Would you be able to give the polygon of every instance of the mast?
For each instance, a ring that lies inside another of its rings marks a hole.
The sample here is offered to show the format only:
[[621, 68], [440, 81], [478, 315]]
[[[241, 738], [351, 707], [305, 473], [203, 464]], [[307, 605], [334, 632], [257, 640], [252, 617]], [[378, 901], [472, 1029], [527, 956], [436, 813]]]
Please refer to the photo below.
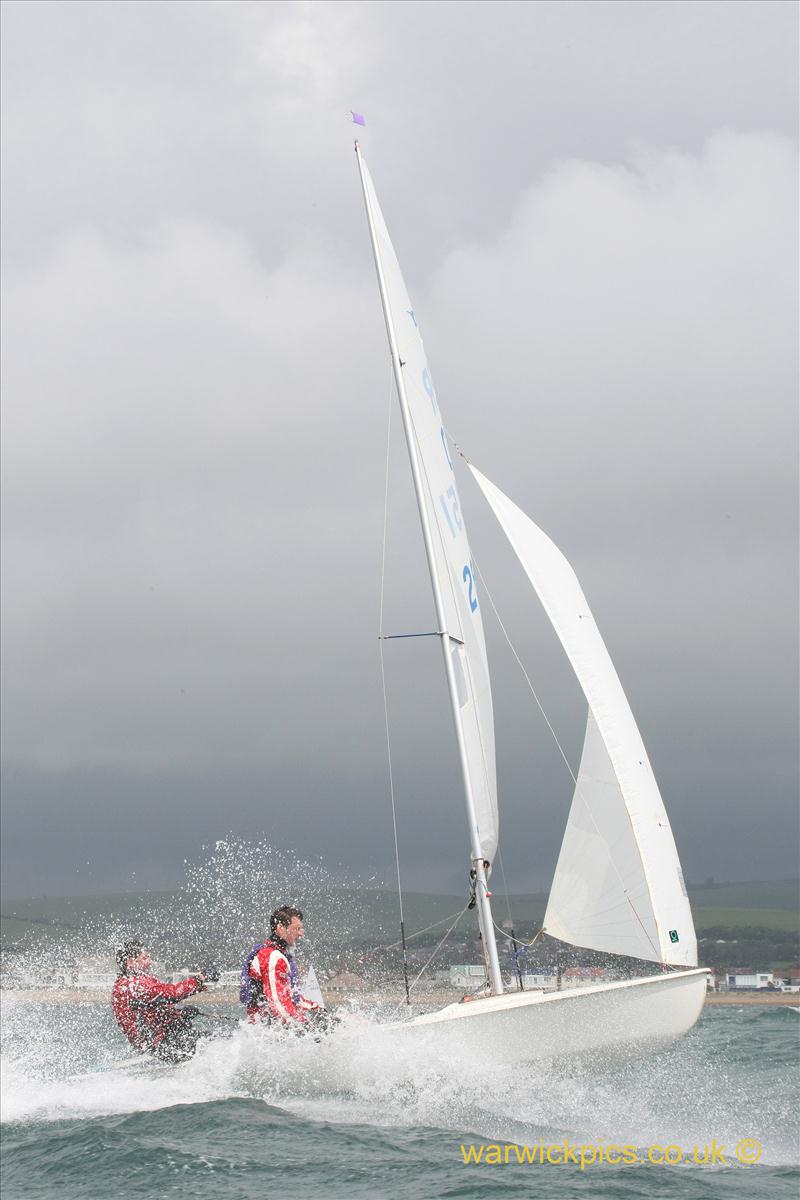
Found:
[[437, 624], [457, 742], [468, 824], [471, 858], [482, 939], [492, 994], [502, 994], [503, 990], [490, 899], [469, 768], [456, 679], [450, 650], [452, 638], [448, 630], [444, 604], [436, 564], [432, 533], [425, 503], [422, 473], [403, 376], [402, 366], [393, 325], [385, 278], [378, 247], [360, 147], [356, 140], [355, 148], [389, 344], [394, 376], [398, 395], [433, 592]]

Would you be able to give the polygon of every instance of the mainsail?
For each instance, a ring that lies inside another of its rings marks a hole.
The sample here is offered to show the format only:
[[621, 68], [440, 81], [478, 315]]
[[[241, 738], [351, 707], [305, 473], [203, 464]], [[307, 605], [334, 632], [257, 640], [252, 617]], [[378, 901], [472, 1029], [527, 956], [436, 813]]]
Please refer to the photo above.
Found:
[[641, 736], [614, 667], [573, 569], [552, 541], [519, 508], [474, 467], [470, 468], [519, 558], [567, 654], [588, 701], [589, 711], [584, 747], [573, 800], [545, 916], [544, 932], [575, 945], [674, 965], [695, 966], [697, 961], [696, 938], [688, 899], [669, 821]]
[[444, 630], [448, 635], [478, 837], [483, 857], [491, 863], [498, 843], [498, 823], [493, 712], [485, 643], [474, 568], [439, 405], [414, 308], [407, 291], [366, 164], [359, 153], [365, 195], [374, 235], [376, 260], [385, 285], [389, 338], [395, 342], [420, 470], [423, 498], [431, 535], [434, 567], [443, 604]]

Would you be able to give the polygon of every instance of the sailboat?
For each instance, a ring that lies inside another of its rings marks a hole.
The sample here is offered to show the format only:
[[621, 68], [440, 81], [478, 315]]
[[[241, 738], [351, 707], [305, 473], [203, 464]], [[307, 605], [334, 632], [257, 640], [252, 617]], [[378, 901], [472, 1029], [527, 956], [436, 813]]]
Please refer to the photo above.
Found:
[[572, 566], [545, 533], [473, 465], [468, 466], [510, 542], [563, 647], [584, 692], [588, 707], [585, 739], [571, 807], [544, 918], [543, 932], [575, 946], [656, 963], [660, 969], [651, 975], [556, 992], [505, 992], [501, 971], [488, 880], [498, 845], [499, 830], [492, 696], [477, 581], [447, 437], [414, 306], [410, 299], [359, 141], [355, 147], [395, 381], [432, 586], [436, 620], [460, 764], [469, 835], [470, 863], [488, 982], [487, 996], [412, 1018], [399, 1027], [406, 1037], [431, 1036], [455, 1053], [468, 1052], [496, 1063], [515, 1063], [577, 1055], [607, 1058], [634, 1057], [665, 1045], [687, 1032], [699, 1017], [707, 987], [707, 970], [697, 967], [697, 945], [689, 901], [670, 824], [639, 730], [612, 662]]

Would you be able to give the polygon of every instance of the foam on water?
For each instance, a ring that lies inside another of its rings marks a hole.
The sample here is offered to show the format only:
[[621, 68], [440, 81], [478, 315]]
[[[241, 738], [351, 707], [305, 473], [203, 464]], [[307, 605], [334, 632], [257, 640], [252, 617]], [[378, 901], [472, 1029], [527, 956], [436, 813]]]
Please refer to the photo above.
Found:
[[[568, 1138], [590, 1142], [602, 1139], [639, 1145], [673, 1142], [686, 1147], [717, 1140], [735, 1145], [742, 1137], [756, 1137], [764, 1147], [764, 1163], [785, 1164], [797, 1162], [796, 1084], [791, 1056], [793, 1030], [787, 1013], [737, 1014], [738, 1032], [731, 1037], [729, 1013], [709, 1012], [698, 1028], [669, 1051], [608, 1071], [562, 1066], [485, 1070], [477, 1077], [472, 1063], [437, 1052], [435, 1037], [420, 1040], [412, 1052], [379, 1026], [359, 1032], [346, 1045], [324, 1047], [331, 1060], [313, 1068], [315, 1095], [300, 1095], [294, 1073], [301, 1067], [297, 1059], [270, 1098], [297, 1114], [323, 1120], [422, 1126], [470, 1131], [485, 1139], [531, 1143]], [[777, 1039], [786, 1048], [783, 1062], [768, 1061], [767, 1044]], [[760, 1062], [752, 1044], [754, 1037], [763, 1043]], [[755, 1033], [760, 1021], [770, 1026], [767, 1035]]]
[[[400, 1039], [384, 1022], [397, 1013], [349, 1011], [334, 1035], [319, 1042], [233, 1022], [230, 1008], [219, 1026], [229, 1034], [202, 1040], [194, 1060], [172, 1070], [145, 1064], [135, 1071], [104, 1070], [130, 1053], [113, 1019], [109, 1002], [65, 1003], [25, 1001], [3, 994], [2, 1116], [5, 1121], [26, 1124], [112, 1117], [217, 1101], [255, 1099], [298, 1117], [332, 1124], [410, 1130], [425, 1128], [470, 1133], [482, 1139], [532, 1144], [559, 1139], [691, 1146], [754, 1137], [764, 1145], [763, 1164], [794, 1164], [797, 1160], [797, 1014], [790, 1009], [706, 1009], [697, 1027], [673, 1048], [622, 1068], [593, 1070], [569, 1065], [478, 1069], [469, 1056], [455, 1057], [438, 1042], [434, 1027]], [[352, 890], [342, 899], [320, 865], [311, 866], [262, 845], [229, 840], [217, 843], [206, 862], [187, 867], [187, 888], [170, 909], [138, 909], [125, 919], [97, 913], [74, 932], [70, 954], [110, 954], [116, 940], [136, 931], [161, 953], [174, 948], [175, 931], [198, 951], [211, 944], [245, 950], [265, 925], [271, 902], [296, 897], [307, 907], [330, 963], [351, 962], [356, 913]], [[35, 944], [29, 951], [32, 966], [42, 959]]]
[[797, 1160], [796, 1082], [792, 1080], [792, 1052], [796, 1044], [796, 1017], [790, 1010], [708, 1010], [697, 1028], [674, 1047], [648, 1059], [606, 1071], [561, 1067], [488, 1070], [476, 1076], [473, 1062], [444, 1053], [433, 1034], [411, 1041], [360, 1013], [347, 1014], [335, 1035], [319, 1042], [241, 1024], [228, 1036], [203, 1040], [193, 1061], [176, 1068], [147, 1067], [131, 1072], [90, 1069], [126, 1057], [106, 1006], [82, 1006], [65, 1034], [62, 1008], [12, 1001], [3, 1002], [7, 1049], [2, 1065], [3, 1120], [17, 1122], [47, 1122], [133, 1113], [234, 1098], [256, 1098], [299, 1117], [338, 1124], [458, 1130], [481, 1138], [530, 1144], [562, 1138], [590, 1142], [705, 1144], [713, 1139], [731, 1145], [746, 1137], [756, 1137], [764, 1146], [763, 1164], [794, 1164]]

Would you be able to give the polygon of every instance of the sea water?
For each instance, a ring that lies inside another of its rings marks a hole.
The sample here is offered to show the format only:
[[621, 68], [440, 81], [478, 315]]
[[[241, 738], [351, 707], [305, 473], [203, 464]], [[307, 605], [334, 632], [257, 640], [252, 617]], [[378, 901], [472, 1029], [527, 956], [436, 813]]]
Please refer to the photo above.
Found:
[[[515, 1067], [478, 1072], [470, 1060], [439, 1056], [430, 1040], [411, 1052], [369, 1013], [348, 1012], [334, 1037], [318, 1042], [236, 1024], [231, 1009], [217, 1008], [219, 1035], [203, 1041], [194, 1060], [177, 1068], [146, 1067], [132, 1072], [107, 1069], [127, 1054], [107, 1003], [39, 1004], [6, 996], [4, 1002], [2, 1193], [5, 1200], [171, 1196], [230, 1198], [271, 1195], [311, 1198], [554, 1196], [569, 1197], [793, 1197], [798, 1195], [798, 1050], [800, 1013], [791, 1007], [706, 1007], [694, 1031], [668, 1050], [622, 1067]], [[632, 1162], [607, 1162], [626, 1147]], [[532, 1161], [517, 1161], [525, 1147]]]

